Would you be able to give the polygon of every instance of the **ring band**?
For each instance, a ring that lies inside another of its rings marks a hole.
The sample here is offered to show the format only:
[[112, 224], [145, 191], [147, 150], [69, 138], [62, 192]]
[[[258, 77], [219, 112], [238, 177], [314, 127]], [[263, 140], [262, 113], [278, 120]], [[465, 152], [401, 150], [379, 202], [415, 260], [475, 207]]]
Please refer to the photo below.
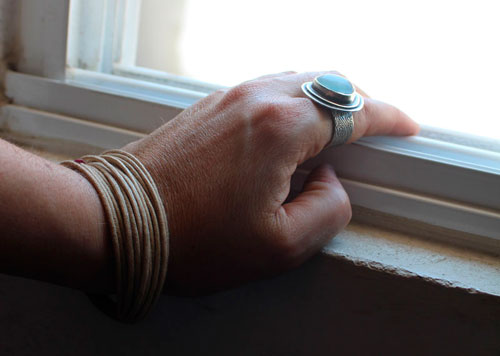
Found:
[[354, 130], [354, 121], [352, 112], [342, 112], [331, 110], [332, 120], [333, 125], [332, 136], [330, 142], [324, 147], [327, 148], [334, 146], [344, 145], [350, 138]]
[[354, 85], [348, 80], [342, 76], [330, 74], [326, 74], [315, 78], [313, 82], [306, 82], [302, 84], [302, 89], [308, 98], [320, 105], [330, 110], [332, 117], [333, 128], [331, 140], [325, 147], [338, 146], [346, 143], [352, 135], [354, 130], [354, 125], [353, 112], [361, 110], [364, 104], [363, 97], [356, 92]]

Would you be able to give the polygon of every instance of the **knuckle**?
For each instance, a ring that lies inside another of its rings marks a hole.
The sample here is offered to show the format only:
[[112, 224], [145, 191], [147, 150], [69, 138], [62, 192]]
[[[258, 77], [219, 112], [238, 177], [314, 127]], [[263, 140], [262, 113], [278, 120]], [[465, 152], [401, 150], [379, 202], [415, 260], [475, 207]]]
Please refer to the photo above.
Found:
[[257, 81], [248, 81], [250, 82], [245, 82], [231, 88], [226, 91], [224, 96], [224, 100], [231, 102], [247, 101], [249, 99], [255, 96], [257, 91], [260, 90], [261, 84]]
[[217, 105], [217, 111], [223, 111], [230, 110], [233, 108], [237, 108], [239, 112], [248, 118], [252, 117], [253, 108], [259, 96], [259, 94], [263, 89], [263, 81], [248, 81], [228, 89], [221, 90], [221, 95]]
[[265, 119], [269, 119], [278, 120], [285, 119], [289, 117], [290, 105], [282, 100], [267, 100], [260, 104], [260, 109], [259, 116]]
[[353, 213], [352, 212], [352, 206], [348, 203], [344, 206], [343, 213], [344, 213], [343, 216], [344, 227], [348, 225], [352, 218]]
[[335, 222], [338, 227], [343, 228], [348, 225], [348, 224], [352, 218], [352, 208], [349, 197], [344, 190], [339, 196], [336, 206], [335, 213]]
[[296, 241], [291, 234], [287, 234], [283, 232], [276, 232], [268, 239], [269, 245], [268, 247], [273, 261], [280, 265], [280, 267], [285, 268], [291, 268], [295, 266], [300, 263], [302, 254], [301, 245]]
[[273, 138], [285, 138], [297, 129], [297, 120], [300, 116], [297, 107], [289, 100], [266, 100], [257, 105], [256, 114], [254, 116], [254, 126], [258, 128], [265, 136], [269, 136]]
[[226, 95], [226, 94], [229, 89], [227, 88], [222, 88], [218, 89], [210, 95], [212, 95], [218, 97], [222, 97]]

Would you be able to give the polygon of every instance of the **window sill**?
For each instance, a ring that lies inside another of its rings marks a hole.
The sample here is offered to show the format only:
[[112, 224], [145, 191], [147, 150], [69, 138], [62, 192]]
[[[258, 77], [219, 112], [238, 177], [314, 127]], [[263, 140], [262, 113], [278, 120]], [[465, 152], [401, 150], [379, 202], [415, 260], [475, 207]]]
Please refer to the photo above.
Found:
[[472, 293], [482, 293], [497, 296], [500, 304], [500, 260], [499, 256], [463, 248], [455, 247], [445, 243], [433, 241], [420, 236], [388, 230], [392, 228], [389, 225], [385, 230], [355, 221], [349, 225], [347, 229], [335, 237], [322, 251], [324, 255], [349, 261], [355, 265], [399, 276], [418, 279], [447, 288], [457, 288], [466, 290]]

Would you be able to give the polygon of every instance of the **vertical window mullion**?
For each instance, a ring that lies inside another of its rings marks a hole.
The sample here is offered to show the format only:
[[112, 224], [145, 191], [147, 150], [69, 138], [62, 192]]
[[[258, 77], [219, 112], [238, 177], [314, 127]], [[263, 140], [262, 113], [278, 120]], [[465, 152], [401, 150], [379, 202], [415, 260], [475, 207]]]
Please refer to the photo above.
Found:
[[103, 1], [71, 0], [68, 54], [68, 66], [78, 68], [106, 73], [112, 73], [113, 65], [120, 53], [121, 40], [122, 36], [123, 13], [127, 0], [109, 0]]
[[122, 17], [122, 26], [121, 31], [116, 31], [121, 33], [120, 42], [116, 43], [120, 45], [119, 52], [119, 57], [115, 55], [115, 63], [119, 63], [120, 65], [131, 66], [135, 66], [136, 62], [137, 45], [139, 28], [141, 0], [119, 0], [122, 4], [122, 9], [121, 13]]
[[20, 36], [20, 46], [22, 52], [17, 63], [17, 69], [22, 72], [52, 79], [64, 79], [66, 64], [66, 48], [68, 28], [69, 0], [57, 0], [35, 1], [24, 0], [21, 7]]

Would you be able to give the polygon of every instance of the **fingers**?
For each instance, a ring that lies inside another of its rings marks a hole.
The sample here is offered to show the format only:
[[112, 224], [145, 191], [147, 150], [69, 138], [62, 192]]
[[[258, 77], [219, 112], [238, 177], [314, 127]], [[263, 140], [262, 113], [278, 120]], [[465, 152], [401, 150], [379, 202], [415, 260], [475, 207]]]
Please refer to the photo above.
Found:
[[400, 110], [393, 106], [380, 101], [374, 100], [369, 98], [365, 98], [365, 105], [361, 111], [353, 114], [354, 120], [354, 131], [348, 143], [355, 141], [364, 136], [384, 135], [399, 136], [405, 136], [414, 135], [419, 132], [419, 125]]
[[317, 251], [323, 246], [334, 236], [347, 225], [351, 218], [351, 208], [348, 196], [336, 176], [332, 167], [328, 165], [322, 165], [311, 172], [302, 192], [291, 202], [283, 205], [280, 211], [279, 210], [281, 226], [287, 239], [287, 250], [286, 254], [293, 264], [299, 264]]

